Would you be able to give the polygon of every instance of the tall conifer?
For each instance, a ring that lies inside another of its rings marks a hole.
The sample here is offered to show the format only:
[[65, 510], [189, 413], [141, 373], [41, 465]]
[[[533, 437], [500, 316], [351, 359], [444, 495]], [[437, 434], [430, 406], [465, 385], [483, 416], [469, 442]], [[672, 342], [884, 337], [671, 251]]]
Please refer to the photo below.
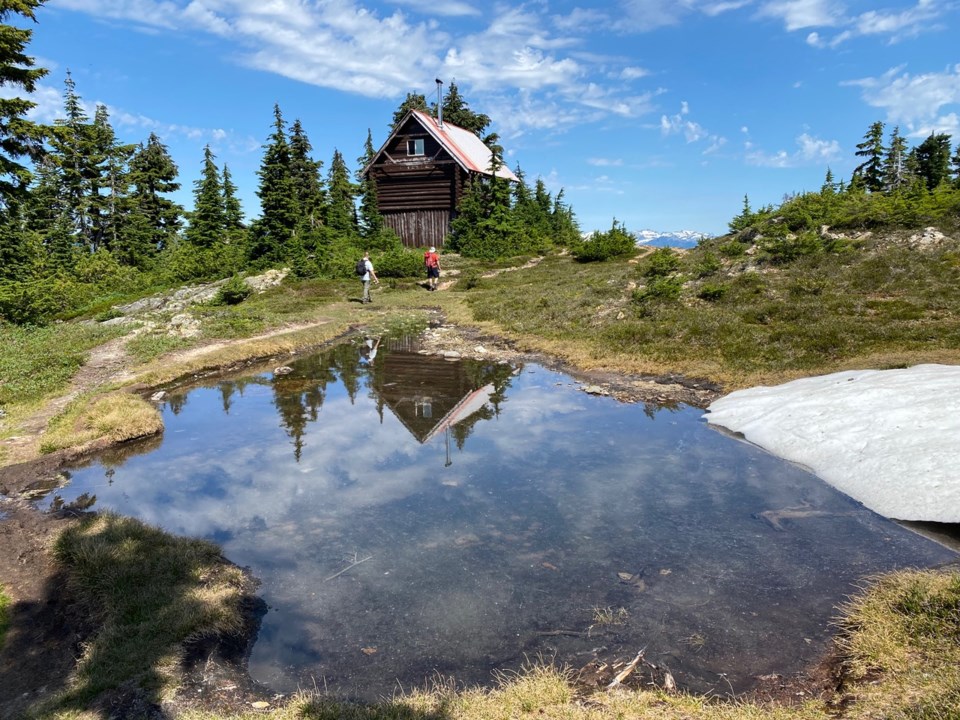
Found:
[[287, 245], [291, 238], [297, 223], [298, 211], [296, 192], [293, 182], [290, 149], [286, 134], [285, 125], [279, 105], [274, 106], [274, 130], [264, 148], [265, 152], [258, 172], [260, 183], [257, 193], [261, 204], [261, 215], [252, 228], [251, 259], [272, 262], [282, 262], [287, 256]]
[[219, 170], [214, 162], [215, 157], [208, 144], [204, 149], [204, 158], [201, 176], [194, 184], [194, 207], [189, 219], [189, 225], [185, 234], [187, 241], [192, 245], [199, 248], [210, 248], [223, 241], [226, 224]]
[[[42, 129], [24, 118], [27, 112], [37, 104], [17, 94], [13, 97], [0, 98], [0, 211], [14, 199], [21, 196], [30, 179], [30, 172], [18, 161], [24, 157], [36, 161], [42, 156]], [[32, 37], [32, 30], [15, 27], [7, 22], [13, 14], [35, 22], [34, 10], [42, 4], [44, 0], [6, 0], [0, 4], [0, 86], [12, 88], [25, 94], [34, 93], [36, 82], [47, 74], [47, 70], [34, 67], [34, 59], [26, 54], [26, 48]]]
[[328, 175], [328, 184], [329, 202], [327, 216], [327, 223], [330, 229], [342, 237], [357, 237], [357, 221], [354, 201], [356, 194], [356, 188], [350, 180], [350, 175], [342, 155], [339, 150], [335, 149]]
[[376, 182], [363, 172], [366, 167], [373, 159], [375, 154], [371, 131], [368, 127], [368, 132], [364, 147], [364, 152], [358, 159], [358, 167], [356, 173], [356, 178], [358, 183], [359, 205], [359, 229], [364, 238], [371, 238], [376, 236], [383, 230], [383, 219], [379, 210]]
[[883, 160], [886, 152], [883, 143], [884, 124], [878, 121], [872, 124], [864, 137], [864, 141], [857, 145], [856, 155], [866, 159], [854, 171], [854, 176], [862, 178], [864, 187], [871, 192], [878, 192], [883, 190]]

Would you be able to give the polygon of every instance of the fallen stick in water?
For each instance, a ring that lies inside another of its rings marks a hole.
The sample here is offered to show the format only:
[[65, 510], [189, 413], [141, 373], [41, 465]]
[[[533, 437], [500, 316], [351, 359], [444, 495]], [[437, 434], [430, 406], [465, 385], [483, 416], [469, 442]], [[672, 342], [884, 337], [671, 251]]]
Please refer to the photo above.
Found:
[[324, 582], [329, 581], [345, 573], [354, 567], [373, 558], [372, 555], [365, 558], [355, 561], [340, 571], [326, 578], [325, 578]]
[[614, 678], [606, 687], [608, 690], [618, 686], [632, 673], [643, 658], [644, 650], [641, 650], [631, 662], [622, 670]]

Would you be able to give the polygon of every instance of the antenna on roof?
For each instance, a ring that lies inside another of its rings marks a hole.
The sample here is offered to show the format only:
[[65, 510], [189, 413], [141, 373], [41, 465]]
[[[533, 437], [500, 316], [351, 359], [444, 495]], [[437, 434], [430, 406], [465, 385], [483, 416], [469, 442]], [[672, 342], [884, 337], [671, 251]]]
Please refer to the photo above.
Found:
[[443, 124], [442, 109], [442, 91], [443, 81], [438, 78], [434, 80], [437, 84], [438, 99], [437, 104], [437, 112], [438, 126], [442, 128]]

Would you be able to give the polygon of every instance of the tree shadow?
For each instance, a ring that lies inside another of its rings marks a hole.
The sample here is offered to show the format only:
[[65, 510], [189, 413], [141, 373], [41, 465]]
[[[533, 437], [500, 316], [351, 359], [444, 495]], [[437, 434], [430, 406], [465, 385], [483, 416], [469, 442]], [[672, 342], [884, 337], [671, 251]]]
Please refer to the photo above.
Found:
[[176, 537], [131, 518], [106, 513], [85, 515], [62, 532], [52, 547], [59, 569], [47, 581], [40, 601], [13, 607], [11, 628], [0, 659], [0, 700], [4, 719], [55, 712], [78, 712], [100, 709], [110, 716], [164, 718], [168, 714], [161, 707], [161, 694], [175, 682], [212, 658], [239, 677], [245, 676], [245, 661], [265, 608], [254, 594], [255, 580], [221, 556], [218, 546], [206, 541]]

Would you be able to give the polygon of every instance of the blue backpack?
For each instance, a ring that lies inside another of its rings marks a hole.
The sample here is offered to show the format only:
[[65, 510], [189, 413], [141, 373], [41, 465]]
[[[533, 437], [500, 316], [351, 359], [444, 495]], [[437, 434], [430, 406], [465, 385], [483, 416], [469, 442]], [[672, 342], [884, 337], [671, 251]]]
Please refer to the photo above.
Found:
[[355, 269], [358, 276], [362, 276], [367, 274], [366, 260], [362, 258], [358, 262]]

